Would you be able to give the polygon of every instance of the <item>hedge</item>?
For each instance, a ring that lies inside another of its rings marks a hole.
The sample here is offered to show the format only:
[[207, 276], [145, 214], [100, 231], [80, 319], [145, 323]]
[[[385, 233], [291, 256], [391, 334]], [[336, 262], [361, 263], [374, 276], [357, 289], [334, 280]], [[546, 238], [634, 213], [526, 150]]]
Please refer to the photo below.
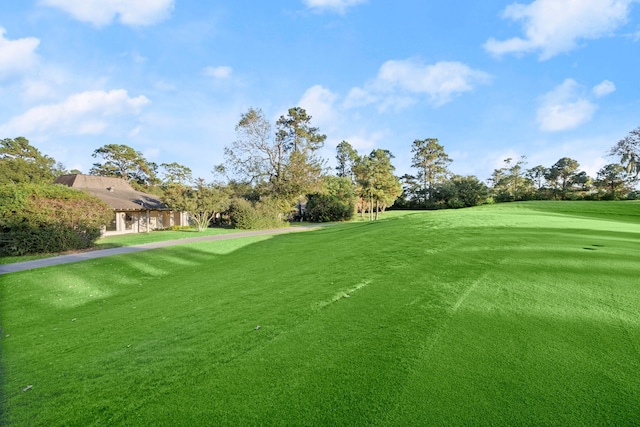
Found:
[[84, 192], [61, 185], [21, 184], [9, 184], [0, 186], [0, 254], [16, 256], [29, 254], [59, 252], [92, 247], [101, 233], [101, 227], [111, 220], [113, 212], [104, 202]]

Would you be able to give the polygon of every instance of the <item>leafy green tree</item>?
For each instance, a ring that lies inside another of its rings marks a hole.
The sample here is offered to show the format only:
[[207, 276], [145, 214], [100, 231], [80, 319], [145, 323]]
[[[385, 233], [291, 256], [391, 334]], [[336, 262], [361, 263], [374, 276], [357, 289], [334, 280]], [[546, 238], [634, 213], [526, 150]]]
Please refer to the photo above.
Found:
[[337, 197], [342, 200], [355, 203], [355, 199], [357, 198], [356, 189], [354, 184], [349, 177], [326, 176], [324, 180], [325, 193]]
[[56, 177], [64, 173], [64, 167], [52, 158], [41, 153], [38, 149], [31, 145], [27, 139], [21, 136], [14, 139], [7, 138], [0, 140], [0, 184], [37, 183], [52, 183]]
[[349, 142], [343, 140], [342, 142], [337, 145], [336, 149], [337, 153], [336, 157], [337, 163], [336, 169], [338, 177], [346, 177], [353, 178], [353, 167], [358, 160], [359, 157], [357, 151], [353, 148]]
[[589, 192], [593, 184], [592, 178], [584, 171], [578, 171], [571, 179], [572, 191]]
[[393, 173], [395, 167], [390, 163], [393, 156], [388, 150], [376, 149], [371, 152], [369, 156], [365, 156], [361, 157], [355, 166], [354, 171], [358, 185], [358, 191], [362, 201], [361, 206], [361, 210], [363, 217], [365, 208], [369, 213], [369, 220], [374, 219], [373, 214], [375, 211], [375, 219], [378, 219], [379, 212], [392, 205], [402, 192], [402, 187], [398, 179]]
[[472, 207], [485, 203], [490, 193], [489, 188], [475, 176], [466, 176], [454, 175], [450, 181], [450, 185], [452, 186], [457, 199], [463, 207]]
[[373, 177], [373, 162], [370, 156], [360, 156], [352, 169], [355, 177], [358, 200], [357, 206], [362, 218], [364, 219], [365, 212], [369, 211], [371, 220], [372, 214], [373, 186], [374, 182]]
[[512, 159], [507, 159], [507, 170], [509, 174], [509, 181], [510, 191], [516, 201], [525, 199], [531, 188], [531, 183], [525, 175], [523, 168], [527, 163], [526, 160], [526, 156], [522, 155], [519, 160], [515, 161]]
[[619, 199], [624, 193], [630, 191], [629, 186], [632, 180], [628, 175], [626, 168], [619, 164], [608, 164], [603, 167], [597, 172], [597, 176], [595, 182], [596, 187], [606, 192], [609, 199]]
[[351, 219], [355, 211], [357, 198], [355, 186], [350, 177], [327, 176], [324, 180], [324, 191], [320, 193], [307, 194], [306, 199], [307, 199], [305, 216], [309, 221], [314, 222], [343, 221]]
[[193, 187], [186, 186], [181, 184], [175, 184], [170, 186], [165, 190], [165, 194], [163, 200], [169, 207], [175, 210], [189, 212], [190, 216], [198, 231], [202, 231], [208, 227], [217, 215], [228, 210], [231, 202], [229, 192], [223, 187], [213, 184], [207, 183], [202, 179], [198, 179]]
[[426, 139], [413, 141], [412, 150], [413, 155], [412, 162], [412, 167], [418, 169], [417, 179], [422, 183], [422, 194], [425, 207], [427, 206], [429, 200], [433, 194], [433, 189], [435, 185], [441, 182], [445, 179], [449, 172], [447, 166], [452, 161], [444, 151], [444, 146], [440, 145], [437, 138], [430, 138]]
[[548, 172], [547, 168], [541, 165], [536, 166], [531, 168], [526, 171], [525, 175], [533, 184], [539, 193], [543, 188], [545, 183], [545, 176]]
[[303, 108], [295, 107], [289, 109], [286, 116], [281, 116], [276, 123], [276, 142], [283, 148], [285, 155], [285, 163], [284, 174], [278, 180], [274, 180], [275, 194], [282, 199], [301, 202], [305, 194], [318, 191], [321, 187], [321, 178], [323, 173], [324, 161], [317, 153], [319, 149], [323, 147], [326, 135], [320, 133], [319, 128], [311, 126], [311, 118]]
[[571, 189], [575, 179], [579, 172], [579, 163], [575, 160], [564, 156], [548, 169], [545, 179], [553, 185], [554, 193], [561, 196], [562, 198], [566, 198]]
[[278, 180], [283, 174], [285, 159], [285, 154], [282, 142], [275, 142], [271, 125], [264, 115], [261, 109], [250, 108], [247, 112], [243, 114], [235, 129], [237, 137], [230, 146], [225, 147], [224, 154], [226, 169], [232, 171], [234, 176], [239, 182], [243, 182], [255, 187], [266, 187], [271, 179]]
[[294, 107], [289, 109], [286, 116], [281, 116], [276, 123], [277, 132], [275, 137], [282, 142], [285, 151], [293, 152], [300, 151], [306, 151], [313, 152], [323, 147], [324, 143], [326, 139], [326, 135], [320, 133], [319, 128], [311, 126], [311, 117], [307, 114], [306, 110], [300, 107]]
[[626, 167], [627, 173], [635, 179], [640, 175], [640, 126], [630, 132], [626, 137], [617, 142], [615, 146], [610, 151], [609, 155], [619, 157], [622, 165]]
[[319, 133], [318, 129], [310, 125], [311, 116], [307, 115], [304, 109], [297, 107], [288, 110], [288, 116], [281, 116], [277, 123], [277, 132], [273, 135], [270, 124], [264, 116], [261, 110], [252, 108], [242, 116], [236, 128], [237, 139], [231, 145], [225, 148], [225, 163], [239, 181], [248, 183], [264, 196], [273, 196], [287, 204], [292, 205], [300, 200], [306, 194], [320, 190], [323, 170], [323, 161], [316, 152], [322, 147], [326, 136]]
[[455, 209], [476, 206], [485, 203], [490, 193], [489, 188], [475, 176], [466, 176], [454, 175], [449, 179], [436, 187], [434, 193], [432, 208], [441, 209]]
[[126, 145], [118, 144], [107, 144], [102, 147], [96, 149], [92, 155], [95, 158], [102, 158], [103, 163], [94, 163], [89, 173], [93, 175], [122, 178], [133, 184], [143, 187], [147, 187], [156, 184], [157, 165], [146, 160], [142, 153]]
[[403, 174], [405, 175], [398, 177], [402, 187], [402, 193], [394, 204], [395, 207], [406, 209], [412, 209], [419, 208], [424, 206], [420, 199], [421, 195], [421, 185], [417, 180], [415, 176], [408, 174]]
[[495, 169], [490, 179], [492, 183], [494, 197], [497, 202], [504, 202], [528, 199], [532, 189], [532, 183], [523, 172], [523, 168], [526, 163], [526, 156], [521, 156], [519, 160], [515, 161], [511, 157], [504, 160], [505, 167], [499, 169]]
[[192, 173], [191, 169], [176, 162], [170, 163], [163, 163], [159, 166], [162, 168], [161, 176], [162, 174], [162, 183], [165, 187], [176, 184], [183, 185], [189, 185], [193, 180]]

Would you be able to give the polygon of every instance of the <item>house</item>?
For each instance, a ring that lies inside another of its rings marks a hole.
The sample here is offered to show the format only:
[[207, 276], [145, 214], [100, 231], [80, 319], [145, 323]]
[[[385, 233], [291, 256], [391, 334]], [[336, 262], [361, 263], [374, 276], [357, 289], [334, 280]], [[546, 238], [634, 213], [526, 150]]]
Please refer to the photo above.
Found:
[[106, 203], [115, 212], [112, 221], [103, 228], [103, 235], [144, 232], [176, 226], [185, 226], [190, 224], [187, 212], [178, 212], [170, 210], [157, 196], [135, 190], [125, 179], [79, 174], [62, 175], [56, 179], [55, 183], [62, 184], [89, 193]]

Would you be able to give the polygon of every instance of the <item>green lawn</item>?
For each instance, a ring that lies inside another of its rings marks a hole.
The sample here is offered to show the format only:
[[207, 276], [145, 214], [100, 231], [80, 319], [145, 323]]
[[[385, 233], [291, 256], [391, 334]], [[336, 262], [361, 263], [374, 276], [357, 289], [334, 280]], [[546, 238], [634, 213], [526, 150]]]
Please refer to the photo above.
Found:
[[[208, 228], [200, 232], [193, 228], [181, 230], [160, 230], [147, 233], [134, 233], [117, 235], [99, 238], [94, 249], [108, 249], [118, 247], [129, 246], [173, 240], [177, 240], [196, 237], [219, 235], [244, 231], [235, 229], [215, 227], [216, 228]], [[0, 264], [8, 264], [18, 262], [28, 261], [56, 256], [61, 254], [57, 253], [44, 254], [21, 256], [0, 256]]]
[[216, 227], [214, 228], [207, 228], [200, 232], [196, 229], [192, 228], [181, 230], [162, 230], [145, 233], [124, 234], [104, 237], [100, 238], [96, 243], [96, 249], [106, 249], [114, 247], [131, 246], [142, 244], [159, 242], [171, 240], [177, 240], [196, 237], [227, 234], [244, 231], [231, 228], [226, 228]]
[[0, 424], [56, 426], [121, 425], [160, 426], [231, 425], [634, 425], [640, 418], [640, 204], [635, 202], [530, 202], [486, 206], [462, 210], [395, 214], [380, 221], [341, 224], [311, 232], [191, 244], [0, 276], [0, 391]]

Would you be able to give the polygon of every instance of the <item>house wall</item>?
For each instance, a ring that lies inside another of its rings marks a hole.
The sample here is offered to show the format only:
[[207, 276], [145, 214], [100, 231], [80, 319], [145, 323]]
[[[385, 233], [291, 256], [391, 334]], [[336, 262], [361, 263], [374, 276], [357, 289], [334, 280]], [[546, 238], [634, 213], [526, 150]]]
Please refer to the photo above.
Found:
[[144, 232], [167, 228], [173, 226], [189, 226], [189, 215], [185, 212], [157, 211], [127, 211], [114, 211], [115, 223], [115, 229], [108, 227], [103, 228], [103, 235], [112, 235]]

